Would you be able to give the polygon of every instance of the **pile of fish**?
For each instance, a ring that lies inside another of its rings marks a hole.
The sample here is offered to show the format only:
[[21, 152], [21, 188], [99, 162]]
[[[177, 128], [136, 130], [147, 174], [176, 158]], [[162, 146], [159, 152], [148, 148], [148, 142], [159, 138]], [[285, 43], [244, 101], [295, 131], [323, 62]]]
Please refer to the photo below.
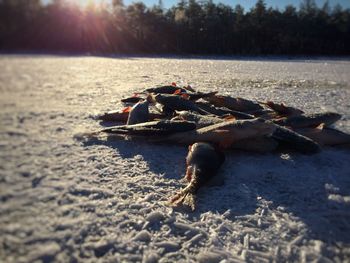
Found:
[[170, 202], [174, 205], [186, 204], [194, 210], [195, 206], [195, 194], [200, 187], [212, 179], [221, 165], [224, 161], [224, 151], [233, 150], [240, 150], [264, 153], [281, 150], [295, 151], [306, 154], [320, 153], [322, 146], [350, 146], [350, 135], [330, 127], [334, 123], [342, 117], [339, 113], [329, 112], [307, 114], [299, 109], [270, 101], [266, 102], [253, 101], [242, 98], [236, 98], [212, 92], [207, 93], [196, 91], [191, 87], [178, 87], [174, 82], [172, 85], [155, 87], [147, 89], [121, 101], [126, 104], [124, 109], [105, 113], [97, 117], [104, 122], [120, 122], [124, 124], [109, 127], [89, 134], [89, 138], [95, 138], [105, 135], [125, 140], [141, 140], [154, 143], [173, 143], [185, 145], [189, 145], [189, 153], [187, 157], [187, 168], [185, 178], [188, 182], [188, 186], [171, 198]]

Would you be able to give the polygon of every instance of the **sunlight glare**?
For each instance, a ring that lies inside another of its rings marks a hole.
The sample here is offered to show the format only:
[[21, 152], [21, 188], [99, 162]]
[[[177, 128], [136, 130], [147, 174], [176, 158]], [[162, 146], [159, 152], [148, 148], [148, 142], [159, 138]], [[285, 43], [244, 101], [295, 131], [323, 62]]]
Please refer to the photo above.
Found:
[[67, 3], [69, 3], [77, 5], [82, 7], [86, 7], [87, 5], [91, 5], [91, 4], [95, 5], [103, 1], [93, 0], [66, 0]]

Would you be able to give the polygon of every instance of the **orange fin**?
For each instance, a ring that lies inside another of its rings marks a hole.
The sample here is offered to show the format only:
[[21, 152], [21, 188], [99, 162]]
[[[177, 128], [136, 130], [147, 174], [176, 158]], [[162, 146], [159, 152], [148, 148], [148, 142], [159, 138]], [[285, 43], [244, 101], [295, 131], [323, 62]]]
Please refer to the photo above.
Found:
[[218, 134], [218, 136], [222, 136], [222, 140], [219, 141], [218, 145], [220, 149], [226, 149], [230, 147], [233, 144], [234, 140], [229, 134], [230, 131], [228, 130], [223, 129], [214, 130], [216, 131], [214, 132]]
[[234, 115], [230, 115], [223, 118], [226, 120], [236, 120], [236, 117], [232, 116]]
[[171, 85], [175, 87], [177, 86], [176, 82], [172, 82]]
[[130, 106], [127, 107], [122, 110], [122, 113], [126, 113], [131, 111], [132, 107]]
[[178, 89], [172, 94], [176, 95], [181, 94], [181, 89]]
[[186, 86], [188, 87], [184, 86], [184, 89], [188, 90], [192, 92], [195, 92], [195, 90], [189, 85]]
[[184, 93], [185, 94], [181, 94], [181, 96], [183, 99], [187, 99], [188, 100], [190, 96], [188, 94]]

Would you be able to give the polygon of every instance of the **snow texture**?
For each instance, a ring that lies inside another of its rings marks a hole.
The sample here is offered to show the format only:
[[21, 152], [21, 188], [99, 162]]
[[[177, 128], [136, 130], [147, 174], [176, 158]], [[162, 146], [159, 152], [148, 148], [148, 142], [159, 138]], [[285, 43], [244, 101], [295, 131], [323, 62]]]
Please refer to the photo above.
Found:
[[336, 127], [350, 133], [350, 62], [346, 60], [253, 60], [156, 58], [123, 57], [119, 58], [51, 56], [16, 56], [0, 55], [0, 262], [239, 262], [243, 261], [252, 262], [342, 262], [350, 260], [350, 149], [327, 148], [318, 154], [309, 156], [296, 153], [284, 153], [256, 154], [240, 152], [230, 152], [220, 172], [225, 178], [224, 185], [201, 189], [198, 194], [197, 208], [195, 212], [169, 207], [167, 199], [182, 187], [181, 179], [185, 171], [186, 148], [174, 145], [152, 145], [138, 142], [120, 141], [107, 141], [100, 143], [82, 143], [73, 138], [76, 133], [98, 130], [101, 126], [94, 118], [98, 113], [121, 108], [120, 99], [148, 87], [175, 82], [179, 84], [189, 84], [202, 91], [217, 90], [224, 94], [259, 100], [271, 100], [299, 107], [307, 112], [335, 111], [344, 115]]

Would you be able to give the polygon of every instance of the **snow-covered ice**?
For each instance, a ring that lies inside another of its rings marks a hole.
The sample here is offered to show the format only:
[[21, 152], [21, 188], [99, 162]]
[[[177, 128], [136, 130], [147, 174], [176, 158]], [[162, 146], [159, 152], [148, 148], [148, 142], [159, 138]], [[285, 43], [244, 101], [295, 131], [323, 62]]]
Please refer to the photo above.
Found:
[[230, 153], [220, 172], [225, 178], [224, 185], [201, 189], [198, 194], [198, 209], [194, 212], [172, 208], [167, 205], [168, 198], [182, 186], [180, 180], [185, 170], [186, 148], [172, 145], [159, 145], [122, 141], [84, 144], [74, 139], [75, 134], [99, 129], [99, 123], [92, 118], [98, 113], [121, 108], [120, 98], [154, 85], [167, 84], [174, 81], [180, 84], [190, 84], [201, 91], [218, 90], [222, 93], [260, 100], [271, 100], [302, 108], [307, 112], [334, 111], [341, 113], [343, 117], [336, 126], [350, 133], [350, 62], [346, 60], [255, 60], [152, 58], [123, 57], [117, 58], [66, 56], [14, 56], [0, 55], [0, 262], [98, 262], [273, 262], [294, 261], [341, 262], [350, 260], [350, 150], [329, 148], [318, 154], [309, 156], [296, 153], [257, 154], [238, 152]]

